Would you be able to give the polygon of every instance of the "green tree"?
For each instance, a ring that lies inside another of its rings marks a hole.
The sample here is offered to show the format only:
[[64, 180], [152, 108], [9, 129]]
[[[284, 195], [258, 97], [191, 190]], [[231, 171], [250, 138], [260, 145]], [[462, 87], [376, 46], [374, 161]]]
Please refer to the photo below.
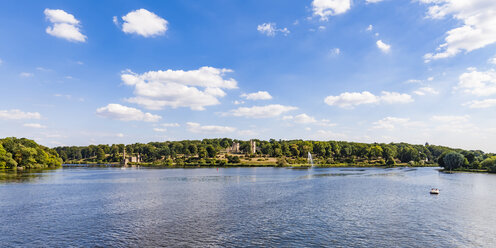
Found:
[[496, 156], [495, 156], [488, 158], [481, 162], [481, 167], [485, 168], [491, 172], [496, 172]]
[[465, 160], [466, 160], [462, 154], [455, 152], [450, 152], [445, 155], [443, 159], [444, 164], [444, 168], [447, 169], [451, 170], [460, 168], [465, 164]]
[[96, 151], [96, 158], [98, 162], [102, 162], [105, 158], [105, 153], [103, 149], [104, 148], [98, 147]]
[[214, 158], [216, 156], [217, 152], [213, 145], [207, 145], [206, 150], [209, 158]]

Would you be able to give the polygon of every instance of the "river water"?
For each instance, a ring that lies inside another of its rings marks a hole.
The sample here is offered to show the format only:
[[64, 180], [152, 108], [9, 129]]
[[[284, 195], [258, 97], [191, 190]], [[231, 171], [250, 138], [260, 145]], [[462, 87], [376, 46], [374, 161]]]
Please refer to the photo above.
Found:
[[[159, 246], [178, 247], [398, 247], [496, 247], [496, 175], [465, 173], [449, 174], [438, 172], [436, 168], [396, 168], [392, 169], [372, 168], [324, 168], [304, 169], [268, 168], [172, 169], [69, 168], [16, 175], [0, 174], [0, 247], [155, 247]], [[441, 189], [440, 195], [430, 195], [429, 191], [433, 186]]]

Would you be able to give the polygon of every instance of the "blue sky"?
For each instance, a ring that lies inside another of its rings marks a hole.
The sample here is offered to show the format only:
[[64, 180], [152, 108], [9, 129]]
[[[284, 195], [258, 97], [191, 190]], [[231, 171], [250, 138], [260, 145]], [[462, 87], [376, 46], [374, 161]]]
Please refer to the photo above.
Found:
[[428, 143], [496, 152], [496, 50], [496, 2], [489, 0], [416, 0], [412, 1], [374, 0], [328, 0], [284, 1], [131, 1], [3, 1], [0, 7], [0, 136], [29, 137], [47, 146], [125, 143], [222, 137], [245, 139], [255, 138], [337, 140], [368, 142], [391, 142]]

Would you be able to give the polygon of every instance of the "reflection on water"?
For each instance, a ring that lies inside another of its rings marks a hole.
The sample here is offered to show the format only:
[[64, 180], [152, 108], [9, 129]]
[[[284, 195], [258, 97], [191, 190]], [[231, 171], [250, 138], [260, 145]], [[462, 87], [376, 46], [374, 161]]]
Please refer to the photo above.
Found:
[[34, 182], [41, 177], [46, 176], [47, 176], [49, 172], [54, 170], [47, 169], [45, 170], [4, 170], [0, 169], [0, 184], [5, 183], [15, 183]]
[[[212, 246], [231, 247], [262, 246], [293, 247], [324, 246], [351, 247], [496, 247], [496, 175], [459, 173], [453, 174], [440, 173], [434, 168], [319, 168], [300, 170], [277, 168], [168, 169], [69, 168], [59, 170], [14, 173], [0, 172], [0, 246], [61, 247], [92, 247], [96, 246], [113, 247], [199, 247]], [[436, 196], [429, 195], [431, 187], [441, 188], [441, 194]]]

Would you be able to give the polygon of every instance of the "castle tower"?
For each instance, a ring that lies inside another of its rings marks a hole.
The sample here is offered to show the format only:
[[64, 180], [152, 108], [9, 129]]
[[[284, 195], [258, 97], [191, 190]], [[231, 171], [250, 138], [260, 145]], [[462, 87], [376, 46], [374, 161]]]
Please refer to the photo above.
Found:
[[250, 153], [252, 154], [256, 153], [256, 142], [254, 140], [250, 140]]
[[123, 155], [123, 162], [122, 160], [124, 167], [127, 167], [127, 161], [128, 163], [126, 156], [126, 150], [124, 146]]

